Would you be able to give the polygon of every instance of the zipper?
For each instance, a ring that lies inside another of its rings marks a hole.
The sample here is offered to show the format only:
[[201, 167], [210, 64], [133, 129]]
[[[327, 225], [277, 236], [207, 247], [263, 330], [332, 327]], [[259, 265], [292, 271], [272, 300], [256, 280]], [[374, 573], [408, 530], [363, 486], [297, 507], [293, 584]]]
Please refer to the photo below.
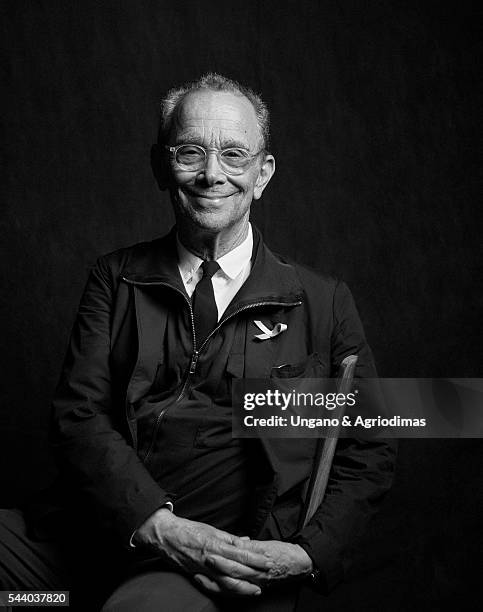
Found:
[[236, 310], [224, 319], [221, 319], [217, 326], [210, 333], [202, 344], [198, 352], [202, 352], [201, 351], [210, 337], [219, 330], [221, 326], [227, 321], [244, 311], [252, 308], [256, 308], [262, 306], [283, 306], [292, 307], [301, 305], [303, 301], [298, 301], [290, 303], [277, 301], [263, 301], [259, 302], [248, 304]]
[[[193, 352], [191, 358], [190, 365], [185, 375], [181, 390], [176, 400], [176, 402], [180, 401], [184, 395], [190, 375], [194, 374], [199, 355], [196, 344], [196, 334], [194, 322], [194, 315], [191, 302], [187, 296], [182, 291], [170, 284], [162, 281], [150, 282], [136, 281], [132, 281], [124, 277], [122, 277], [125, 282], [135, 285], [148, 286], [166, 286], [180, 294], [188, 305], [190, 316], [191, 329], [193, 345]], [[163, 409], [158, 417], [155, 426], [155, 432], [157, 432], [158, 426], [158, 420], [160, 421], [166, 409]]]
[[189, 374], [194, 374], [195, 372], [196, 366], [198, 359], [199, 355], [198, 351], [195, 350], [193, 353], [190, 365]]
[[[149, 286], [165, 286], [175, 291], [180, 295], [181, 295], [188, 306], [190, 314], [191, 327], [193, 344], [193, 354], [190, 365], [190, 368], [186, 376], [180, 393], [176, 401], [177, 402], [182, 398], [186, 387], [191, 369], [194, 368], [193, 372], [195, 371], [198, 353], [196, 349], [196, 336], [194, 322], [194, 315], [190, 300], [182, 291], [170, 284], [162, 281], [151, 282], [133, 281], [123, 276], [122, 279], [127, 283], [132, 285]], [[156, 437], [160, 424], [164, 417], [167, 411], [169, 406], [165, 406], [158, 414], [153, 430], [151, 442], [147, 452], [143, 459], [143, 463], [148, 460], [153, 448]], [[194, 357], [196, 353], [196, 360]]]
[[[190, 313], [191, 327], [193, 343], [193, 351], [189, 367], [186, 373], [184, 381], [179, 395], [176, 400], [177, 403], [184, 397], [190, 377], [195, 373], [199, 355], [209, 339], [213, 335], [229, 320], [244, 311], [262, 306], [281, 306], [292, 307], [301, 305], [303, 301], [299, 300], [294, 302], [284, 302], [273, 300], [267, 300], [248, 304], [239, 308], [228, 316], [222, 319], [206, 338], [199, 348], [197, 348], [196, 339], [196, 334], [194, 322], [194, 315], [191, 302], [187, 296], [182, 291], [170, 284], [162, 281], [150, 282], [136, 281], [132, 281], [124, 277], [122, 277], [125, 282], [135, 285], [147, 286], [162, 285], [166, 286], [180, 294], [188, 305]], [[158, 416], [155, 426], [156, 431], [163, 416], [167, 409], [165, 407]], [[146, 461], [149, 451], [146, 456]]]
[[[290, 303], [275, 301], [262, 301], [260, 302], [252, 303], [239, 308], [225, 318], [222, 318], [218, 324], [206, 338], [199, 348], [200, 349], [196, 349], [196, 344], [191, 360], [190, 367], [187, 374], [180, 394], [177, 399], [178, 402], [183, 398], [190, 378], [195, 372], [198, 359], [201, 352], [212, 335], [214, 335], [226, 322], [242, 312], [250, 309], [268, 305], [289, 306], [298, 306], [302, 304], [302, 301], [298, 301]], [[194, 332], [194, 320], [193, 322], [193, 334]]]
[[150, 445], [145, 455], [142, 460], [143, 464], [147, 462], [152, 452], [159, 428], [160, 424], [164, 417], [167, 411], [168, 405], [162, 409], [158, 415], [154, 426], [151, 440]]
[[195, 373], [198, 359], [199, 355], [199, 351], [194, 349], [191, 359], [190, 363], [189, 368], [185, 374], [184, 379], [181, 390], [176, 400], [177, 403], [184, 397], [190, 376]]

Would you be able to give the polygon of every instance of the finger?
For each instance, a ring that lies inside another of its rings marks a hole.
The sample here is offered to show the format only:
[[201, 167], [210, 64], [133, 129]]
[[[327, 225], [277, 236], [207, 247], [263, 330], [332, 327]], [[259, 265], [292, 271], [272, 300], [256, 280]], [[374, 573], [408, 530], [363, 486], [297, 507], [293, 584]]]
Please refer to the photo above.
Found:
[[222, 576], [214, 578], [224, 592], [244, 596], [257, 596], [261, 594], [261, 588], [255, 584], [244, 580], [227, 576]]
[[196, 574], [192, 577], [198, 584], [208, 591], [215, 593], [220, 593], [221, 589], [219, 585], [214, 581], [210, 579], [206, 576], [201, 574]]
[[221, 530], [215, 528], [215, 534], [218, 540], [222, 540], [220, 541], [230, 544], [235, 545], [243, 538], [240, 538], [240, 537], [225, 531]]
[[205, 564], [211, 569], [221, 573], [222, 574], [235, 578], [239, 578], [252, 580], [257, 579], [268, 579], [268, 573], [261, 571], [219, 555], [211, 554], [205, 559]]
[[240, 538], [238, 543], [239, 547], [256, 552], [265, 553], [268, 547], [269, 543], [266, 541], [255, 540]]
[[203, 574], [197, 574], [192, 577], [203, 588], [212, 593], [222, 593], [243, 596], [256, 596], [261, 594], [261, 589], [257, 586], [246, 581], [221, 576], [215, 580]]
[[[247, 547], [235, 546], [220, 546], [219, 550], [213, 552], [218, 555], [237, 562], [243, 565], [262, 570], [270, 570], [273, 564], [272, 560], [263, 553], [248, 549]], [[250, 542], [244, 540], [242, 543], [246, 545]]]
[[237, 536], [229, 533], [222, 530], [216, 530], [220, 540], [229, 544], [237, 546], [241, 541], [250, 541], [250, 537], [246, 535], [242, 536]]

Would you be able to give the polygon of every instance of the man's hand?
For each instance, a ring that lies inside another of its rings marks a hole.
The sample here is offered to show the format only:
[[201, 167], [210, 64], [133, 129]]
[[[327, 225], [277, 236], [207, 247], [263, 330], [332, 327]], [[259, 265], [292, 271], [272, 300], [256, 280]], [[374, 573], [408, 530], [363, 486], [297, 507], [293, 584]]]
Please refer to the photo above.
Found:
[[[207, 558], [207, 563], [210, 568], [243, 580], [252, 581], [261, 586], [275, 585], [280, 581], [299, 579], [309, 575], [313, 569], [313, 562], [303, 548], [296, 544], [278, 541], [261, 541], [244, 539], [238, 542], [234, 551], [229, 550], [225, 556], [210, 553]], [[266, 571], [261, 571], [260, 555], [266, 560]], [[249, 574], [255, 569], [257, 570], [257, 576]]]
[[[134, 537], [134, 543], [138, 546], [145, 547], [168, 559], [178, 567], [194, 577], [196, 581], [209, 591], [238, 595], [258, 595], [261, 591], [255, 583], [270, 569], [270, 562], [263, 554], [237, 548], [246, 540], [203, 523], [192, 521], [178, 517], [166, 508], [162, 508], [149, 517], [137, 531]], [[233, 573], [230, 567], [219, 571], [213, 560], [221, 560], [233, 564], [232, 558], [238, 559]], [[248, 560], [250, 565], [243, 565], [242, 557]], [[239, 576], [240, 568], [244, 577]]]

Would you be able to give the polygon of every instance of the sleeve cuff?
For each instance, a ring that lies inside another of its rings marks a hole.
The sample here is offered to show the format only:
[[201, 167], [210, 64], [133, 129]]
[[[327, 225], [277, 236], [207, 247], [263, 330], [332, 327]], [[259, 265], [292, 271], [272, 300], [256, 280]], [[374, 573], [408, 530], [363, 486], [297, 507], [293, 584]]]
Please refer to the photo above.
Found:
[[317, 590], [325, 594], [329, 593], [343, 578], [344, 574], [343, 567], [337, 550], [331, 545], [331, 541], [327, 538], [314, 526], [309, 524], [304, 529], [302, 533], [293, 538], [291, 541], [301, 546], [307, 553], [313, 561], [314, 570], [310, 576], [310, 582]]
[[[169, 501], [166, 501], [161, 507], [157, 509], [164, 508], [168, 508], [172, 513], [174, 509], [173, 503]], [[134, 538], [137, 532], [137, 528], [131, 535], [131, 536], [129, 540], [129, 547], [134, 549], [136, 546], [133, 541]]]

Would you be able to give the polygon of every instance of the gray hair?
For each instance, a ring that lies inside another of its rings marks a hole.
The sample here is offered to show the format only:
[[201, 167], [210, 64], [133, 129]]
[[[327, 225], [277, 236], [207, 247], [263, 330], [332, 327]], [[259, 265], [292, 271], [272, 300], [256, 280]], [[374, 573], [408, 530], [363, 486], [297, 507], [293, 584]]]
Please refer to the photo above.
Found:
[[244, 96], [250, 101], [254, 108], [261, 137], [263, 147], [266, 151], [269, 146], [269, 112], [267, 107], [262, 98], [251, 89], [234, 80], [230, 79], [219, 74], [210, 72], [195, 81], [190, 82], [183, 86], [169, 90], [161, 103], [161, 113], [159, 133], [159, 140], [165, 142], [169, 134], [174, 116], [179, 105], [186, 96], [192, 92], [202, 90], [221, 91], [228, 92]]

